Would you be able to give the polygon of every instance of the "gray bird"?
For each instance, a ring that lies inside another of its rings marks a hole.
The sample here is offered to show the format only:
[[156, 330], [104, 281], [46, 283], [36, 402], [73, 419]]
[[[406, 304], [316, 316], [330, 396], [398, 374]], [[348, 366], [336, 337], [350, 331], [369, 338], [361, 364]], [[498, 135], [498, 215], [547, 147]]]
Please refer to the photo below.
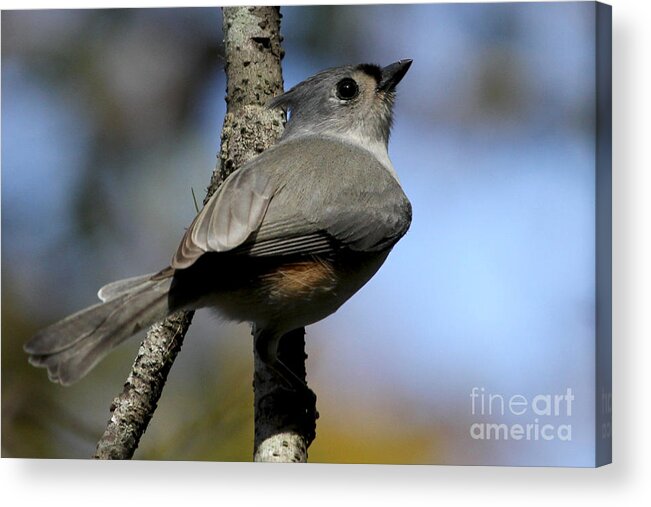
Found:
[[276, 358], [281, 335], [320, 320], [333, 313], [374, 275], [398, 240], [407, 232], [411, 221], [411, 205], [403, 191], [387, 153], [396, 88], [413, 61], [402, 60], [383, 68], [369, 64], [345, 66], [322, 71], [272, 100], [268, 106], [284, 108], [290, 115], [285, 131], [276, 144], [229, 176], [193, 221], [181, 241], [170, 266], [157, 273], [114, 282], [102, 287], [97, 295], [102, 301], [40, 331], [24, 347], [33, 365], [47, 368], [50, 380], [67, 385], [79, 380], [116, 346], [139, 331], [178, 310], [211, 307], [227, 319], [254, 324], [255, 342], [259, 356], [293, 388], [297, 388], [294, 374]]

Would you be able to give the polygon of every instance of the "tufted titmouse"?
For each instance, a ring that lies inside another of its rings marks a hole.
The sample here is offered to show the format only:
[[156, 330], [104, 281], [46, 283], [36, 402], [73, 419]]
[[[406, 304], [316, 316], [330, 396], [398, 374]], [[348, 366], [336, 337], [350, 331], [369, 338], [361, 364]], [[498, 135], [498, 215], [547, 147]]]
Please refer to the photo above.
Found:
[[383, 68], [368, 64], [338, 67], [319, 73], [272, 100], [268, 106], [285, 108], [290, 116], [283, 134], [275, 145], [231, 174], [196, 217], [183, 237], [170, 266], [160, 272], [110, 283], [99, 290], [100, 303], [74, 314], [36, 334], [24, 347], [33, 365], [47, 368], [50, 379], [67, 386], [87, 374], [111, 349], [140, 330], [181, 309], [213, 308], [229, 320], [253, 322], [256, 332], [256, 348], [262, 360], [294, 388], [293, 375], [276, 357], [279, 338], [289, 331], [314, 323], [333, 313], [375, 274], [396, 242], [406, 233], [411, 221], [411, 206], [400, 185], [387, 153], [395, 89], [413, 61], [402, 60]]

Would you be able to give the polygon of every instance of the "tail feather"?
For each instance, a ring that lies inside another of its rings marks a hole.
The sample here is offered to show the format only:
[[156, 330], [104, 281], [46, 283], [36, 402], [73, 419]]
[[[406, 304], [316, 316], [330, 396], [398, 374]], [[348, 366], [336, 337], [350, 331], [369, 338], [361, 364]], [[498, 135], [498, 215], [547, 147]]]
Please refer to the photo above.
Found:
[[30, 356], [30, 363], [36, 366], [47, 368], [50, 380], [66, 385], [76, 382], [85, 375], [116, 346], [142, 329], [165, 318], [170, 312], [168, 300], [168, 294], [172, 279], [168, 279], [138, 283], [129, 291], [122, 291], [121, 295], [116, 294], [106, 302], [98, 304], [76, 313], [36, 334], [23, 348]]
[[106, 302], [133, 291], [140, 287], [148, 284], [154, 274], [153, 273], [125, 279], [112, 282], [100, 288], [98, 292], [98, 297], [101, 301]]

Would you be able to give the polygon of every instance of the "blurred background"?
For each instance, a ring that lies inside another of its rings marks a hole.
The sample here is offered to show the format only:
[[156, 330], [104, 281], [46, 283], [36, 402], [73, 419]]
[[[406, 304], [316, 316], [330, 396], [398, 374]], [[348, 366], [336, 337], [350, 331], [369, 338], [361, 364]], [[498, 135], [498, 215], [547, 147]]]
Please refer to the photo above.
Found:
[[[286, 88], [327, 67], [358, 62], [390, 63], [405, 57], [415, 61], [400, 87], [390, 154], [414, 210], [413, 224], [377, 276], [335, 315], [308, 328], [308, 381], [318, 396], [319, 420], [309, 459], [314, 462], [486, 464], [590, 466], [594, 458], [594, 75], [594, 7], [591, 3], [283, 7], [284, 75]], [[225, 107], [220, 9], [170, 9], [3, 11], [2, 18], [2, 457], [90, 458], [108, 419], [111, 400], [121, 389], [139, 345], [138, 338], [124, 344], [80, 383], [66, 389], [48, 382], [46, 372], [29, 367], [20, 347], [36, 330], [94, 302], [97, 289], [109, 281], [164, 268], [195, 213], [192, 189], [201, 200], [213, 169]], [[141, 459], [249, 461], [252, 455], [252, 345], [248, 327], [224, 324], [205, 311], [198, 313], [168, 380], [160, 405], [135, 457]], [[571, 417], [553, 417], [552, 424], [572, 424], [572, 441], [483, 441], [471, 439], [468, 429], [473, 422], [531, 422], [519, 417], [479, 417], [471, 413], [470, 394], [473, 387], [507, 396], [565, 393], [569, 387], [576, 396]]]

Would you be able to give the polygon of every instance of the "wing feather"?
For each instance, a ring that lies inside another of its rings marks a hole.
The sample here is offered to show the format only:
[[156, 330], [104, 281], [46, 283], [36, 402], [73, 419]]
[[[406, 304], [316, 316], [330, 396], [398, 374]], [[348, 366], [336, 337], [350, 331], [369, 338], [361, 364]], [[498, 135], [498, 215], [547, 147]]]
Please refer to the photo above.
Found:
[[391, 247], [408, 229], [411, 219], [411, 207], [399, 184], [385, 167], [371, 153], [339, 140], [315, 137], [309, 139], [309, 150], [305, 150], [306, 138], [290, 141], [276, 145], [231, 175], [197, 216], [184, 236], [172, 262], [172, 268], [189, 268], [204, 252], [225, 252], [253, 256], [267, 256], [305, 254], [327, 254], [343, 248], [358, 251], [379, 251]]
[[193, 264], [203, 253], [229, 251], [241, 245], [260, 225], [274, 193], [273, 174], [258, 165], [244, 167], [230, 176], [196, 217], [186, 232], [172, 261], [172, 267], [178, 269], [186, 268]]

